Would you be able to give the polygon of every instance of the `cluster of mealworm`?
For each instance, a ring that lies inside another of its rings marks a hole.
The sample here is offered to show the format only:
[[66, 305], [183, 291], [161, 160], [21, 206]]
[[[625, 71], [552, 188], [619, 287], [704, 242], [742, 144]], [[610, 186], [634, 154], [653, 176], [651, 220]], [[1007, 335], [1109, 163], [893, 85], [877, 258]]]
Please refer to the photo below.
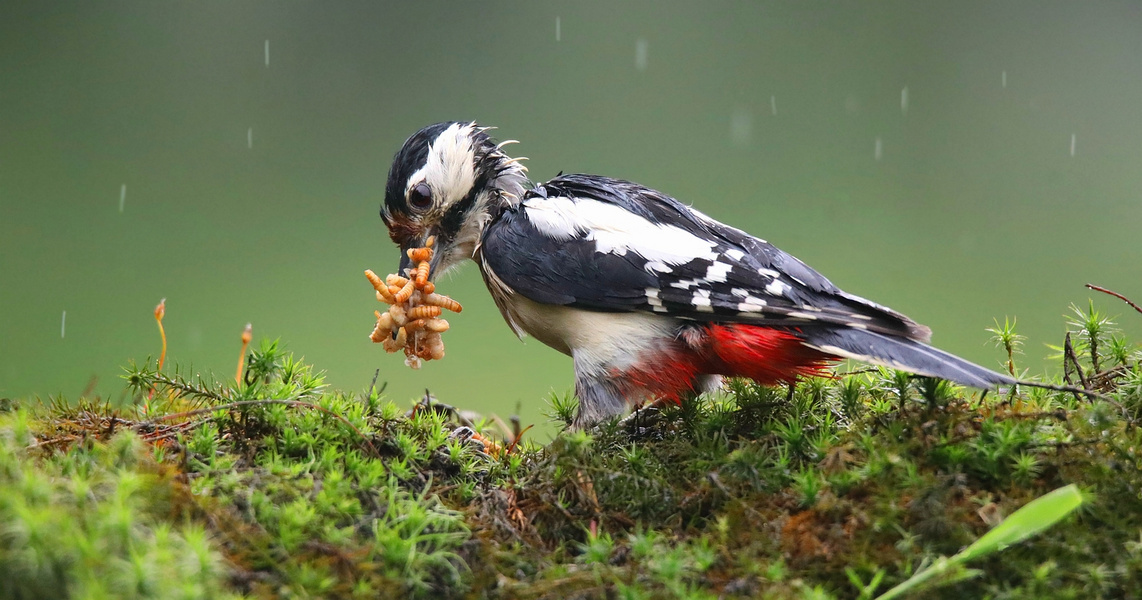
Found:
[[422, 360], [438, 360], [444, 357], [444, 345], [440, 334], [449, 329], [449, 322], [439, 317], [445, 309], [459, 314], [463, 307], [453, 299], [435, 292], [435, 285], [428, 281], [434, 238], [430, 236], [424, 247], [408, 249], [408, 255], [415, 266], [404, 277], [400, 274], [389, 274], [383, 282], [372, 270], [365, 270], [366, 276], [375, 289], [377, 299], [391, 305], [386, 312], [375, 311], [377, 322], [370, 338], [375, 343], [381, 343], [387, 352], [393, 353], [403, 349], [406, 356], [405, 364], [415, 369], [420, 368]]

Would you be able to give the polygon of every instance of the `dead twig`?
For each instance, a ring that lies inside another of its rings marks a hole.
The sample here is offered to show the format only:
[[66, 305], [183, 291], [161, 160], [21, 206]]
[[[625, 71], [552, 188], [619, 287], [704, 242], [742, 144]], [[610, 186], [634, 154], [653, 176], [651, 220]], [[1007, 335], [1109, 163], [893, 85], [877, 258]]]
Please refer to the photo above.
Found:
[[1089, 390], [1090, 387], [1083, 372], [1083, 368], [1079, 362], [1071, 341], [1071, 336], [1069, 332], [1065, 335], [1064, 344], [1064, 376], [1068, 384], [1073, 385], [1068, 376], [1067, 361], [1069, 360], [1074, 367], [1075, 371], [1084, 390]]
[[1089, 289], [1102, 292], [1120, 299], [1140, 313], [1142, 313], [1142, 307], [1141, 307], [1123, 295], [1103, 287], [1087, 283], [1085, 286]]

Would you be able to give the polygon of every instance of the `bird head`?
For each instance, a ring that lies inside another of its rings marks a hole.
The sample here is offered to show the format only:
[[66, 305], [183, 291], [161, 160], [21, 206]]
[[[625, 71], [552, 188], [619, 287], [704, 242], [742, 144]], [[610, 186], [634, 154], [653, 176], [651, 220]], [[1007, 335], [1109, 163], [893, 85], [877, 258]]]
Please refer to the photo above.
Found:
[[479, 127], [474, 123], [446, 122], [425, 127], [408, 138], [395, 156], [388, 177], [384, 201], [380, 214], [389, 231], [390, 237], [401, 249], [400, 274], [412, 265], [406, 250], [424, 246], [429, 237], [435, 237], [431, 274], [436, 275], [474, 255], [484, 228], [498, 211], [519, 201], [527, 184], [526, 169], [501, 149], [512, 140], [497, 144], [487, 133], [490, 128]]

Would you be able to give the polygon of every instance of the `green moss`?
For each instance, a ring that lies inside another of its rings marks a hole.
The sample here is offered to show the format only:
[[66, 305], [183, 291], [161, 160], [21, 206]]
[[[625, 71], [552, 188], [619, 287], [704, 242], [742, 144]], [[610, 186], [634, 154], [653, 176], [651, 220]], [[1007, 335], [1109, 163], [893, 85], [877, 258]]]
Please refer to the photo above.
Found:
[[[1075, 482], [1088, 499], [1079, 512], [1032, 539], [971, 562], [980, 575], [927, 593], [931, 597], [1121, 597], [1142, 586], [1142, 435], [1134, 422], [1142, 409], [1142, 371], [1135, 349], [1093, 308], [1073, 317], [1080, 356], [1072, 366], [1112, 397], [1095, 403], [1068, 393], [1020, 388], [1004, 395], [984, 394], [883, 369], [803, 382], [792, 390], [732, 380], [724, 393], [665, 409], [657, 418], [562, 433], [544, 447], [527, 438], [513, 447], [483, 421], [475, 429], [502, 442], [496, 449], [476, 441], [447, 407], [422, 403], [410, 412], [372, 390], [361, 395], [325, 390], [320, 373], [269, 342], [250, 354], [244, 382], [238, 385], [157, 372], [150, 364], [129, 367], [125, 378], [140, 402], [155, 389], [148, 415], [92, 400], [32, 407], [6, 401], [0, 415], [0, 579], [0, 598], [77, 597], [269, 597], [718, 598], [872, 598], [980, 538], [1006, 515], [1051, 490]], [[993, 331], [1013, 370], [1020, 339], [1010, 321]], [[552, 396], [552, 419], [567, 424], [575, 409], [574, 397]]]

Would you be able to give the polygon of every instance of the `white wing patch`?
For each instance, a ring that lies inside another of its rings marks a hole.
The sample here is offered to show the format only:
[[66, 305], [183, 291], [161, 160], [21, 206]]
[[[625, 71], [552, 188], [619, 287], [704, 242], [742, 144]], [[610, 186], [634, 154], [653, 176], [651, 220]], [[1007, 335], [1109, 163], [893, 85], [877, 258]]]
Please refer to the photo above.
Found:
[[766, 286], [765, 291], [770, 294], [776, 296], [780, 296], [784, 295], [786, 291], [790, 290], [791, 286], [779, 280], [775, 279]]
[[732, 268], [730, 264], [717, 261], [713, 261], [707, 270], [705, 277], [708, 282], [714, 282], [719, 283], [727, 281], [727, 276]]
[[[743, 298], [741, 303], [738, 304], [738, 309], [740, 312], [751, 313], [761, 312], [767, 304], [765, 300], [756, 297], [749, 294], [744, 290], [739, 291], [744, 292], [739, 296]], [[739, 290], [735, 289], [733, 292], [736, 297]]]
[[736, 249], [730, 249], [726, 251], [725, 250], [724, 255], [734, 261], [740, 261], [746, 254], [740, 250]]
[[631, 251], [647, 260], [646, 269], [650, 272], [670, 272], [672, 265], [684, 264], [700, 258], [712, 261], [716, 259], [715, 244], [674, 225], [654, 223], [640, 216], [613, 205], [586, 198], [551, 197], [547, 198], [530, 198], [523, 203], [525, 213], [530, 222], [543, 233], [557, 240], [570, 240], [586, 233], [586, 239], [594, 241], [598, 252], [622, 256]]
[[667, 310], [659, 297], [659, 289], [649, 287], [645, 289], [648, 304], [651, 306], [653, 311], [658, 312], [666, 312]]
[[709, 289], [695, 289], [691, 302], [697, 311], [702, 312], [713, 312], [713, 308], [711, 304]]
[[697, 287], [701, 286], [705, 283], [703, 280], [695, 279], [688, 280], [680, 280], [676, 282], [669, 283], [670, 287], [686, 290], [692, 287]]

